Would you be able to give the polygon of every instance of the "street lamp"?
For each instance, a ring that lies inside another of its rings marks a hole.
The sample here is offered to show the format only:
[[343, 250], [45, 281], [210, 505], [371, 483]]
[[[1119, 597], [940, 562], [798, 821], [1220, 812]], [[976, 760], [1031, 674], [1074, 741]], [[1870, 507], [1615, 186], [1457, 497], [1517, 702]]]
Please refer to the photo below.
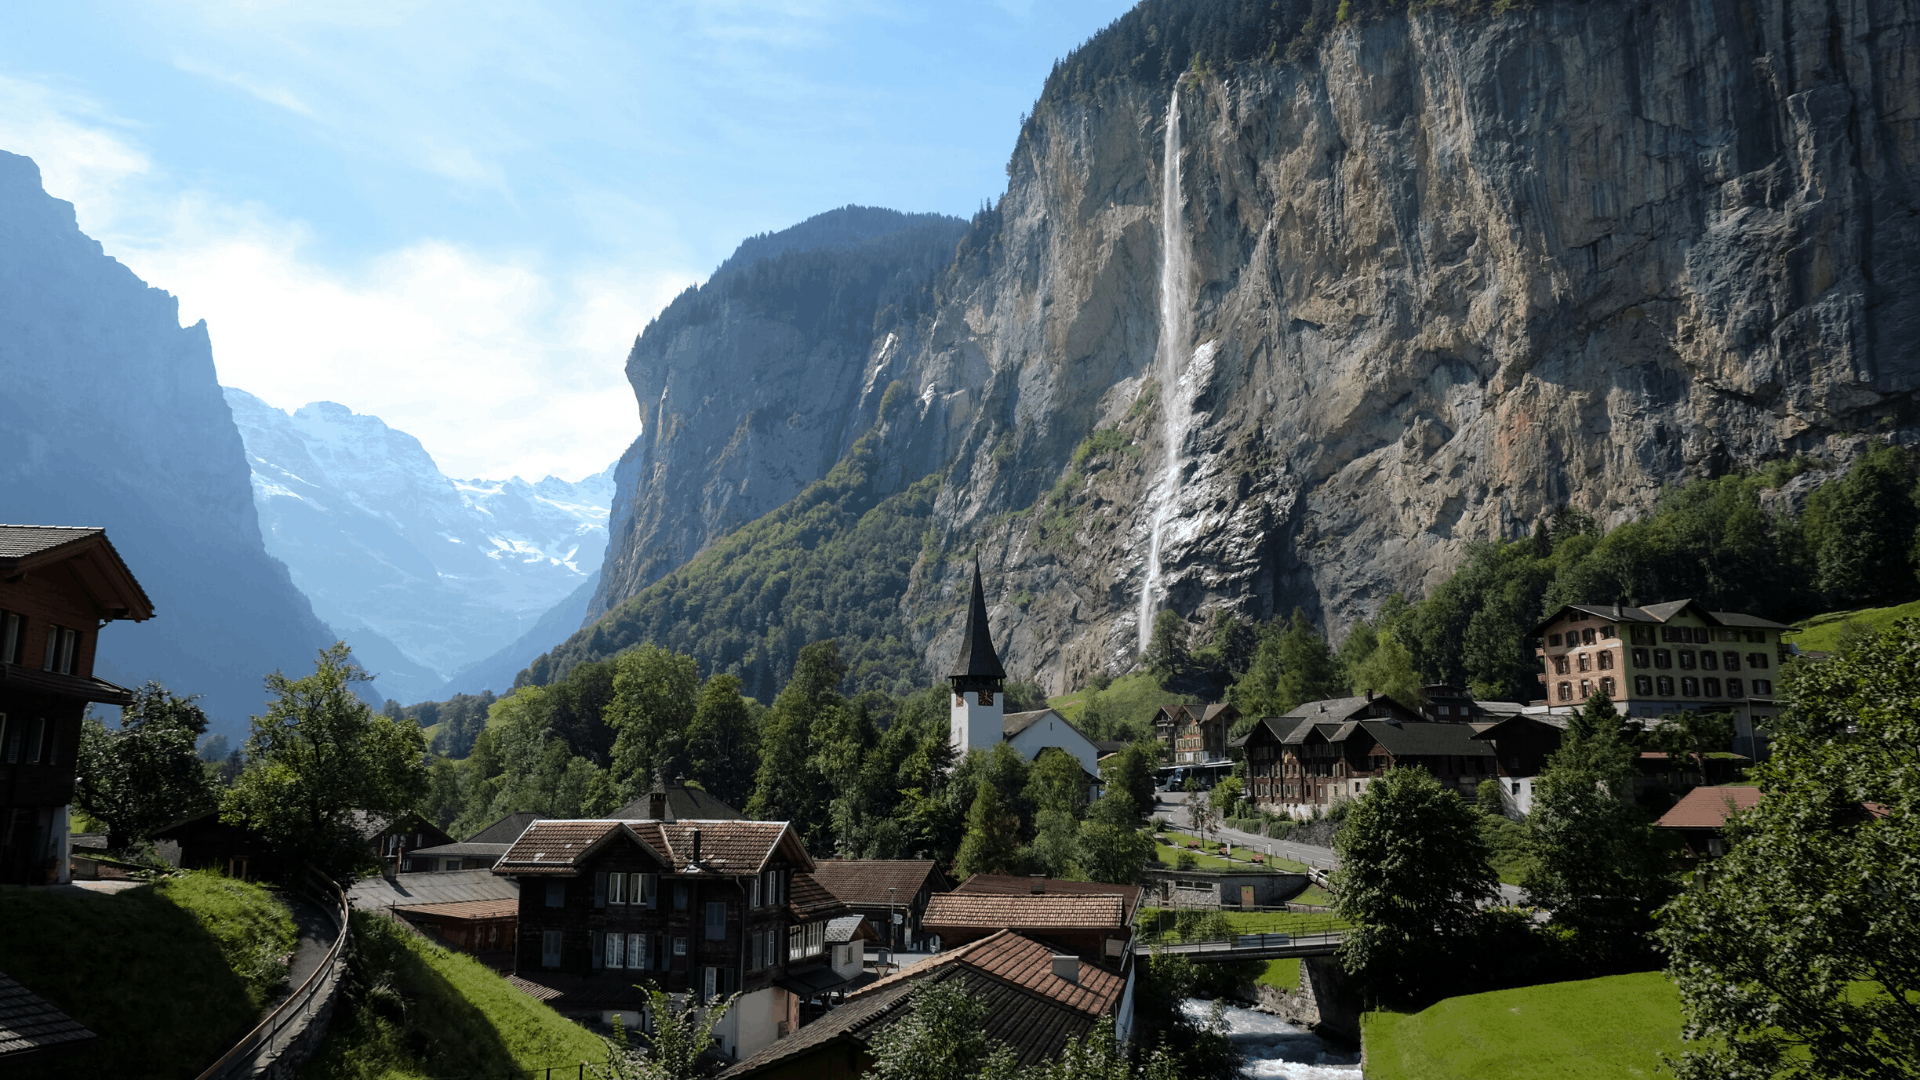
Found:
[[897, 916], [895, 912], [895, 893], [898, 887], [888, 887], [889, 897], [889, 942], [888, 957], [890, 968], [895, 958], [895, 928]]

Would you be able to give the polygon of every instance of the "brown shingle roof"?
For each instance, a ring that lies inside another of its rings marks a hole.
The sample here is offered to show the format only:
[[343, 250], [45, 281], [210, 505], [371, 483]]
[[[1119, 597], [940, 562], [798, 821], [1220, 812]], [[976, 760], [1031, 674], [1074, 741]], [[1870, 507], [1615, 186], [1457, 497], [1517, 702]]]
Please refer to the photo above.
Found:
[[440, 918], [463, 919], [492, 919], [518, 916], [519, 904], [518, 899], [500, 899], [496, 900], [476, 900], [402, 906], [393, 909], [400, 914]]
[[1020, 1066], [1030, 1068], [1058, 1057], [1068, 1039], [1085, 1037], [1099, 1018], [1113, 1013], [1126, 986], [1122, 977], [1089, 963], [1080, 964], [1077, 984], [1053, 974], [1051, 947], [1005, 929], [989, 937], [952, 950], [860, 989], [842, 1007], [721, 1074], [727, 1080], [742, 1080], [774, 1065], [787, 1063], [837, 1040], [867, 1045], [875, 1035], [910, 1015], [910, 988], [918, 982], [956, 980], [988, 1007], [983, 1029], [989, 1037], [1010, 1045]]
[[731, 820], [693, 820], [669, 822], [642, 821], [628, 823], [633, 831], [653, 849], [671, 862], [675, 873], [687, 873], [692, 862], [694, 830], [700, 831], [700, 869], [708, 872], [734, 874], [751, 874], [760, 872], [778, 849], [783, 851], [804, 869], [811, 870], [814, 866], [796, 835], [786, 822]]
[[46, 1000], [39, 997], [5, 974], [0, 972], [0, 1064], [17, 1061], [31, 1055], [37, 1059], [41, 1053], [94, 1039], [96, 1035]]
[[825, 888], [845, 903], [881, 907], [889, 902], [888, 888], [893, 886], [895, 903], [906, 905], [923, 889], [937, 889], [945, 882], [934, 860], [840, 859], [823, 859], [816, 862], [813, 877]]
[[1695, 788], [1656, 822], [1660, 828], [1721, 828], [1733, 810], [1748, 810], [1757, 805], [1761, 796], [1760, 788], [1743, 786], [1703, 786]]
[[0, 576], [12, 576], [72, 558], [75, 571], [104, 610], [101, 618], [143, 620], [153, 617], [153, 604], [100, 527], [0, 525]]
[[922, 922], [929, 930], [944, 927], [987, 927], [1021, 929], [1098, 929], [1121, 928], [1127, 926], [1125, 904], [1121, 896], [1060, 894], [1021, 895], [954, 892], [935, 896], [930, 902]]
[[813, 921], [823, 917], [837, 917], [846, 914], [846, 905], [808, 873], [798, 872], [793, 875], [788, 896], [788, 905], [795, 917], [807, 921]]
[[626, 827], [619, 821], [597, 821], [543, 820], [531, 824], [501, 858], [492, 871], [497, 874], [573, 876], [577, 874], [577, 862], [616, 832]]
[[1051, 878], [982, 873], [973, 875], [953, 890], [957, 893], [1032, 895], [1037, 885], [1040, 892], [1046, 894], [1096, 894], [1118, 896], [1123, 900], [1126, 919], [1130, 922], [1141, 900], [1142, 888], [1136, 885], [1119, 885], [1097, 882], [1073, 881]]

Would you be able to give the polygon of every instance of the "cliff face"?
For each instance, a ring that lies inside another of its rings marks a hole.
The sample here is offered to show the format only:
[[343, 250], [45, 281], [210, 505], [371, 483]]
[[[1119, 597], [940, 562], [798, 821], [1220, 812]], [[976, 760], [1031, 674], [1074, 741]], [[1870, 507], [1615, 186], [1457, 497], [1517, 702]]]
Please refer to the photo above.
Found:
[[879, 368], [909, 349], [933, 279], [946, 267], [965, 224], [957, 219], [851, 206], [823, 214], [782, 232], [750, 239], [705, 284], [678, 297], [637, 339], [625, 366], [644, 419], [643, 432], [616, 466], [610, 547], [588, 617], [597, 617], [685, 562], [714, 539], [775, 509], [827, 472], [874, 415], [887, 383], [876, 381]]
[[[1133, 663], [1157, 518], [1162, 577], [1150, 604], [1194, 617], [1219, 606], [1262, 617], [1303, 605], [1338, 634], [1396, 590], [1420, 594], [1456, 565], [1469, 542], [1517, 536], [1565, 502], [1613, 523], [1644, 510], [1664, 484], [1839, 444], [1861, 430], [1913, 430], [1920, 251], [1920, 44], [1911, 4], [1769, 0], [1652, 6], [1597, 0], [1484, 16], [1434, 8], [1336, 27], [1293, 62], [1243, 64], [1182, 83], [1175, 172], [1164, 171], [1171, 94], [1164, 83], [1119, 77], [1081, 94], [1048, 93], [1020, 137], [1005, 197], [969, 231], [913, 332], [869, 353], [869, 384], [900, 380], [917, 405], [882, 434], [905, 480], [945, 468], [936, 514], [941, 550], [981, 552], [997, 641], [1011, 673], [1057, 688]], [[901, 606], [936, 668], [956, 651], [961, 565], [925, 558]], [[635, 379], [643, 404], [659, 390]]]
[[155, 677], [179, 694], [200, 694], [216, 730], [237, 740], [266, 699], [261, 677], [277, 668], [295, 675], [311, 670], [317, 650], [333, 640], [281, 564], [265, 553], [249, 485], [246, 455], [216, 377], [206, 324], [181, 328], [175, 298], [145, 284], [78, 230], [71, 204], [46, 196], [32, 160], [0, 152], [0, 364], [7, 386], [0, 398], [0, 516], [10, 522], [102, 526], [156, 604], [156, 618], [141, 624], [112, 623], [102, 632], [97, 672], [129, 685]]

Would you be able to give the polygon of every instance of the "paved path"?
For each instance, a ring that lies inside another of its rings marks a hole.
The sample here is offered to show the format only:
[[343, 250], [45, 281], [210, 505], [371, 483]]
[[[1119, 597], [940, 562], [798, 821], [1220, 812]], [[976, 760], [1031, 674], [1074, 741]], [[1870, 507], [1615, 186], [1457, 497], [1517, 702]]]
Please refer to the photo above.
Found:
[[[1223, 826], [1216, 830], [1217, 834], [1232, 844], [1260, 851], [1272, 850], [1272, 854], [1316, 867], [1330, 869], [1338, 865], [1339, 857], [1332, 849], [1280, 840], [1273, 840]], [[1157, 791], [1154, 816], [1168, 819], [1175, 828], [1186, 828], [1188, 820], [1186, 803], [1187, 793], [1179, 792]], [[1501, 883], [1498, 887], [1502, 902], [1511, 905], [1524, 904], [1524, 892], [1517, 886]]]
[[281, 891], [278, 896], [290, 909], [297, 932], [296, 948], [290, 968], [285, 992], [277, 996], [268, 1008], [267, 1013], [289, 994], [300, 988], [325, 959], [333, 945], [338, 933], [334, 922], [317, 905], [302, 895]]

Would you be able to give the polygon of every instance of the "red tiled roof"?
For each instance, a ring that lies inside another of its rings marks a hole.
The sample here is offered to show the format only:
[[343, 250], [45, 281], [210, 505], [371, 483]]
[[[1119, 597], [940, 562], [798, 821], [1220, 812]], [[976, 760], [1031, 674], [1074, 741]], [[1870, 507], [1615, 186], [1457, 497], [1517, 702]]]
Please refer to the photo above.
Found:
[[1135, 885], [1118, 885], [1096, 882], [1071, 881], [1051, 878], [982, 873], [973, 875], [954, 889], [955, 893], [1034, 895], [1037, 886], [1040, 894], [1095, 894], [1119, 896], [1124, 903], [1126, 920], [1130, 922], [1141, 901], [1142, 887]]
[[542, 820], [531, 823], [493, 868], [497, 874], [571, 876], [577, 873], [577, 861], [624, 827], [619, 821], [600, 821]]
[[[675, 822], [599, 820], [595, 821], [545, 820], [531, 824], [494, 867], [495, 874], [573, 876], [581, 860], [616, 835], [625, 835], [654, 854], [675, 873], [703, 872], [742, 875], [759, 873], [778, 849], [805, 869], [813, 865], [797, 837], [785, 822], [736, 821], [685, 821]], [[698, 864], [693, 859], [695, 831], [700, 835]]]
[[1017, 895], [955, 892], [937, 895], [931, 899], [921, 924], [930, 929], [945, 927], [986, 927], [1020, 929], [1118, 929], [1127, 926], [1127, 913], [1124, 898], [1110, 894], [1074, 894], [1058, 893]]
[[907, 904], [923, 889], [937, 888], [938, 868], [934, 860], [840, 859], [823, 859], [816, 862], [813, 877], [825, 888], [845, 903], [867, 906], [883, 906], [889, 902], [888, 887], [894, 887], [893, 902]]
[[1747, 786], [1703, 786], [1695, 788], [1656, 822], [1660, 828], [1721, 828], [1733, 810], [1748, 810], [1757, 805], [1761, 796], [1760, 788]]
[[1095, 1018], [1104, 1015], [1113, 1008], [1124, 988], [1124, 978], [1089, 961], [1080, 962], [1077, 983], [1053, 973], [1052, 960], [1055, 949], [1010, 930], [1004, 930], [976, 943], [966, 950], [960, 962]]

